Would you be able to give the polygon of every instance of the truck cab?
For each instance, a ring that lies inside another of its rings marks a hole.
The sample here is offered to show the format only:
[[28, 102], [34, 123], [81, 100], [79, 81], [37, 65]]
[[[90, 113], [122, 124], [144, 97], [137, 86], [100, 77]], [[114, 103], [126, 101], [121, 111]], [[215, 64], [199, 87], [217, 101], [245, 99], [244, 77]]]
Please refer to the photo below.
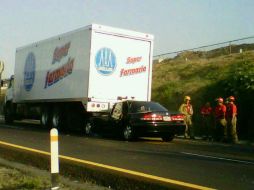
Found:
[[5, 98], [5, 103], [4, 101], [5, 105], [7, 102], [11, 102], [13, 101], [13, 97], [14, 87], [13, 89], [14, 85], [14, 76], [12, 75], [9, 80], [7, 87]]
[[13, 122], [14, 120], [27, 119], [37, 119], [39, 118], [40, 112], [36, 106], [37, 105], [31, 104], [29, 106], [25, 104], [17, 104], [14, 100], [14, 85], [15, 81], [14, 79], [14, 75], [12, 75], [8, 81], [6, 93], [4, 101], [4, 105], [3, 109], [5, 118], [5, 123], [9, 124]]
[[8, 125], [8, 123], [12, 123], [14, 118], [15, 110], [15, 105], [13, 103], [14, 81], [14, 76], [12, 75], [9, 80], [7, 86], [6, 95], [5, 95], [3, 111], [4, 111], [5, 121]]

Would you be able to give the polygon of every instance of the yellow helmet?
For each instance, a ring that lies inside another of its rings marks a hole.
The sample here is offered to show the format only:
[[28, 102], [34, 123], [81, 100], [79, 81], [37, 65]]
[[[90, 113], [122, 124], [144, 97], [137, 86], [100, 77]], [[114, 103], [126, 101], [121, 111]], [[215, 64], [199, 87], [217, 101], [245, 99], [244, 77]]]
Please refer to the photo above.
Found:
[[184, 98], [184, 102], [186, 100], [191, 100], [190, 96], [185, 96]]

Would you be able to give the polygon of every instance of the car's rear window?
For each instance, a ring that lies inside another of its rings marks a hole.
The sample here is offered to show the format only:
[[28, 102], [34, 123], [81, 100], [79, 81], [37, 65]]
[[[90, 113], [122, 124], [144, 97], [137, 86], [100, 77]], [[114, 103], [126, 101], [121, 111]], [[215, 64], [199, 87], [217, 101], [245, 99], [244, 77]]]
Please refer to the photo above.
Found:
[[162, 112], [167, 111], [167, 109], [158, 103], [154, 102], [131, 102], [130, 105], [130, 113], [145, 112]]

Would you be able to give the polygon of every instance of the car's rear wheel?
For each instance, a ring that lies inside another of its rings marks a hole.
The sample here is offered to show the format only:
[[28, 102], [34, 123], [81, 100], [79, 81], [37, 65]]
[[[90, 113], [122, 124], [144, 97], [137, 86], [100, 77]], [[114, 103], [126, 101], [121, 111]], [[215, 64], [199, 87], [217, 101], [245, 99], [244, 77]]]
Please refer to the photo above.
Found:
[[175, 135], [173, 134], [167, 134], [165, 135], [164, 135], [161, 137], [163, 141], [168, 142], [172, 141], [174, 139]]
[[93, 125], [91, 121], [88, 121], [85, 126], [85, 130], [84, 131], [86, 136], [91, 136], [93, 132]]
[[130, 141], [134, 139], [134, 130], [132, 126], [130, 125], [126, 125], [123, 129], [123, 136], [124, 140], [129, 141]]

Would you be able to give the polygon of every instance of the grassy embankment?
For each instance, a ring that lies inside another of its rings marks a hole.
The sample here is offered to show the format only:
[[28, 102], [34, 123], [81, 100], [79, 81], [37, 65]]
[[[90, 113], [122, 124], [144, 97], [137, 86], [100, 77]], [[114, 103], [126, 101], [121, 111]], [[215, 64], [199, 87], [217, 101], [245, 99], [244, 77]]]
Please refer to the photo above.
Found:
[[[50, 160], [43, 160], [47, 157], [40, 157], [39, 154], [36, 160], [29, 152], [23, 152], [20, 154], [21, 152], [6, 148], [1, 147], [2, 153], [0, 159], [0, 189], [3, 190], [47, 190], [51, 189], [51, 176], [50, 174], [43, 165], [45, 165], [45, 161], [47, 162]], [[61, 190], [81, 190], [85, 189], [94, 190], [104, 190], [109, 188], [100, 186], [87, 180], [81, 180], [80, 178], [76, 178], [75, 176], [71, 177], [65, 170], [64, 173], [59, 176], [59, 185]], [[3, 157], [8, 158], [8, 160], [1, 158]], [[33, 161], [29, 159], [34, 159]]]
[[49, 182], [44, 179], [42, 179], [39, 177], [37, 177], [31, 176], [18, 170], [4, 167], [0, 166], [0, 189], [3, 190], [14, 190], [19, 189], [19, 190], [38, 189], [49, 189], [50, 185]]
[[252, 100], [254, 97], [254, 50], [249, 50], [242, 53], [232, 53], [227, 55], [217, 52], [213, 51], [207, 52], [185, 52], [172, 59], [167, 59], [160, 63], [154, 64], [153, 73], [152, 98], [154, 101], [158, 101], [170, 110], [177, 110], [182, 102], [185, 95], [189, 95], [191, 96], [195, 114], [193, 118], [195, 130], [197, 134], [200, 132], [200, 117], [199, 112], [201, 105], [208, 101], [215, 107], [215, 100], [218, 96], [224, 98], [232, 95], [236, 97], [236, 103], [238, 106], [238, 130], [241, 138], [246, 139], [253, 140], [254, 132], [253, 126], [254, 120], [254, 104]]

